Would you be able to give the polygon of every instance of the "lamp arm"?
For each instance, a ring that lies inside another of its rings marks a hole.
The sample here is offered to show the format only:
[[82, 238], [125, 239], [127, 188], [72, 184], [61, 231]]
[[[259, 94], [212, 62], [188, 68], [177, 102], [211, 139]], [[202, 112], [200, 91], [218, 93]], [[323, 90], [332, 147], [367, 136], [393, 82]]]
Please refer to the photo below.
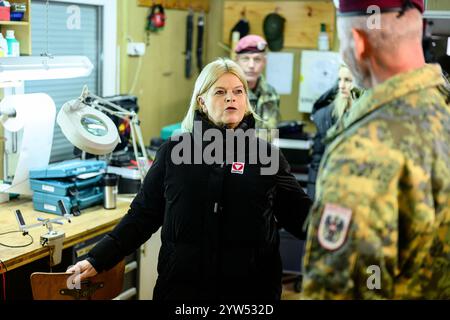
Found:
[[[120, 106], [110, 102], [88, 91], [86, 86], [83, 90], [82, 96], [80, 98], [84, 103], [88, 97], [94, 100], [110, 107], [108, 108], [104, 106], [97, 103], [94, 103], [93, 107], [97, 108], [99, 110], [104, 112], [118, 117], [122, 119], [130, 119], [130, 124], [132, 141], [133, 149], [141, 179], [142, 183], [146, 173], [147, 169], [148, 157], [144, 142], [142, 133], [139, 122], [138, 115], [134, 111], [130, 111]], [[143, 158], [144, 162], [141, 162], [138, 151], [138, 146], [137, 144], [138, 142], [140, 150], [142, 154], [141, 160]]]
[[134, 124], [139, 143], [142, 150], [143, 155], [147, 160], [148, 158], [147, 152], [146, 150], [144, 141], [142, 133], [140, 126], [140, 122], [137, 115], [136, 115]]
[[126, 112], [115, 111], [98, 104], [95, 104], [93, 107], [103, 112], [113, 115], [122, 119], [126, 119], [134, 116], [134, 114], [128, 111]]
[[[133, 117], [137, 114], [134, 112], [132, 112], [116, 104], [110, 102], [105, 99], [94, 94], [89, 91], [87, 86], [84, 86], [81, 95], [78, 99], [79, 103], [74, 106], [75, 110], [78, 106], [79, 108], [80, 103], [87, 104], [86, 100], [89, 98], [93, 99], [94, 101], [98, 101], [104, 104], [109, 106], [110, 108], [107, 108], [101, 105], [97, 104], [93, 106], [101, 111], [105, 112], [123, 119], [127, 117]], [[113, 110], [109, 109], [113, 108]]]
[[136, 161], [137, 163], [138, 169], [140, 173], [141, 182], [143, 182], [144, 172], [143, 174], [144, 169], [143, 169], [139, 160], [138, 153], [138, 148], [137, 150], [135, 127], [133, 123], [131, 121], [130, 123], [133, 149], [135, 156]]
[[[116, 104], [114, 104], [100, 97], [89, 92], [88, 95], [88, 97], [92, 98], [115, 109], [117, 112], [118, 110], [117, 114], [115, 113], [111, 113], [115, 115], [122, 113], [122, 114], [131, 116], [135, 113], [128, 110]], [[98, 106], [97, 104], [97, 106], [102, 108], [103, 109], [107, 109], [104, 111], [109, 111], [107, 110], [109, 109], [102, 106]], [[109, 110], [113, 112], [115, 111]]]
[[[133, 146], [135, 152], [135, 156], [137, 163], [137, 165], [141, 175], [141, 181], [142, 183], [147, 172], [148, 166], [148, 157], [147, 153], [143, 139], [142, 132], [139, 123], [139, 121], [136, 114], [136, 117], [130, 122], [132, 138]], [[137, 154], [137, 150], [136, 137], [142, 154], [140, 159]], [[141, 159], [143, 160], [141, 163]]]

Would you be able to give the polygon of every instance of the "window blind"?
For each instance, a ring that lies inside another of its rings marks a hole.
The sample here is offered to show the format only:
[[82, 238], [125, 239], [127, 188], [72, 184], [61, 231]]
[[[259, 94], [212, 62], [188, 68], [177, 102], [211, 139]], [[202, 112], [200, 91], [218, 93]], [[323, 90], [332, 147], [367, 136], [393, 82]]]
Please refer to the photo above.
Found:
[[[71, 79], [36, 81], [29, 81], [25, 83], [25, 93], [45, 93], [53, 98], [58, 112], [64, 103], [70, 100], [75, 99], [80, 95], [84, 85], [88, 86], [90, 91], [101, 96], [101, 73], [102, 35], [101, 6], [75, 4], [80, 8], [80, 29], [68, 27], [68, 19], [73, 18], [73, 11], [67, 8], [72, 5], [70, 1], [66, 3], [49, 3], [48, 18], [48, 52], [53, 55], [83, 55], [88, 57], [94, 65], [94, 70], [89, 77]], [[33, 55], [39, 55], [47, 51], [47, 9], [45, 1], [32, 0], [31, 4], [32, 34], [32, 49]], [[74, 147], [63, 135], [60, 128], [56, 123], [55, 128], [50, 162], [56, 162], [74, 158], [73, 152]]]

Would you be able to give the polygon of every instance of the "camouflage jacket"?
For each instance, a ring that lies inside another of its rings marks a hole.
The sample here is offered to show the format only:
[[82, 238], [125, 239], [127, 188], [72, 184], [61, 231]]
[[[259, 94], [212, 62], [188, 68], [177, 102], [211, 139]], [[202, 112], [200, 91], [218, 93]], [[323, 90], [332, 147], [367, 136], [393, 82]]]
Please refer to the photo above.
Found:
[[317, 199], [310, 212], [304, 267], [303, 297], [307, 299], [401, 299], [450, 299], [450, 108], [448, 98], [450, 94], [444, 87], [439, 65], [427, 65], [422, 68], [396, 76], [366, 92], [352, 108], [350, 114], [328, 133], [328, 139], [332, 140], [323, 157], [317, 182], [316, 193]]
[[280, 119], [280, 98], [275, 89], [271, 85], [266, 82], [265, 78], [261, 75], [258, 81], [257, 87], [253, 90], [250, 90], [249, 97], [250, 102], [256, 113], [263, 121], [256, 121], [256, 129], [276, 129], [278, 122]]

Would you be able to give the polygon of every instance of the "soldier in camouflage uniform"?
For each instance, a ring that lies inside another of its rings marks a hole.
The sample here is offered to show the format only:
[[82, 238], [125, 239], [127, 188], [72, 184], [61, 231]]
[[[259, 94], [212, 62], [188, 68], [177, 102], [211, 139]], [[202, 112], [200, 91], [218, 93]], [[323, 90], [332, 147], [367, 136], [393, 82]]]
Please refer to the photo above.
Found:
[[[403, 5], [403, 1], [385, 0], [340, 0], [340, 13], [352, 13], [352, 17], [340, 16], [338, 22], [339, 36], [344, 60], [351, 69], [359, 85], [369, 89], [352, 108], [348, 117], [329, 132], [327, 138], [330, 143], [321, 163], [316, 190], [317, 199], [310, 213], [304, 267], [303, 298], [311, 299], [450, 299], [450, 93], [446, 87], [439, 65], [426, 65], [420, 43], [422, 22], [423, 2], [418, 0], [407, 1], [412, 7]], [[381, 13], [381, 29], [367, 30], [367, 16], [357, 15], [372, 3], [391, 12]]]
[[249, 91], [249, 99], [257, 115], [261, 117], [262, 121], [257, 122], [257, 128], [272, 129], [276, 129], [278, 123], [280, 119], [280, 98], [275, 89], [271, 85], [267, 83], [263, 75], [260, 75], [257, 86], [252, 90]]
[[267, 43], [262, 37], [255, 35], [249, 35], [240, 39], [235, 49], [236, 55], [236, 61], [244, 71], [250, 89], [249, 96], [250, 102], [256, 113], [260, 117], [256, 124], [256, 129], [276, 129], [280, 116], [280, 98], [276, 91], [271, 85], [267, 83], [262, 73], [266, 64], [266, 53]]

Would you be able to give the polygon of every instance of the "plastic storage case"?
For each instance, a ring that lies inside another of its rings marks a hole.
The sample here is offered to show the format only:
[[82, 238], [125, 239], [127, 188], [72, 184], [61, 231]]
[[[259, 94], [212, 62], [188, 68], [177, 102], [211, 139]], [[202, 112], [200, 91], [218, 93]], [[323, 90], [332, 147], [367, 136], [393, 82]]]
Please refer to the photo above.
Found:
[[63, 196], [39, 192], [35, 192], [33, 196], [33, 205], [35, 210], [59, 215], [63, 215], [58, 205], [58, 201], [62, 200], [67, 210], [75, 216], [79, 215], [80, 211], [81, 210], [98, 204], [103, 203], [104, 196], [102, 188], [98, 187], [88, 189], [77, 192], [79, 193], [75, 196]]
[[106, 168], [106, 161], [88, 160], [71, 160], [64, 162], [53, 164], [43, 168], [30, 170], [29, 175], [30, 179], [41, 179], [60, 178], [64, 178], [89, 173], [100, 171]]
[[[33, 197], [33, 203], [35, 210], [62, 215], [57, 202], [62, 199], [68, 211], [75, 215], [79, 215], [81, 210], [103, 202], [104, 196], [103, 188], [101, 186], [103, 176], [103, 172], [106, 167], [106, 161], [101, 161], [91, 160], [87, 161], [83, 160], [73, 160], [54, 164], [45, 167], [31, 170], [29, 174], [31, 187], [34, 192]], [[80, 175], [84, 175], [83, 180]]]
[[30, 179], [31, 188], [34, 192], [38, 192], [64, 196], [69, 195], [74, 195], [81, 190], [86, 189], [92, 187], [99, 186], [102, 181], [103, 175], [99, 173], [99, 175], [88, 179], [70, 178], [65, 179], [61, 180], [55, 180], [47, 179], [43, 180], [35, 179]]
[[24, 12], [16, 11], [10, 13], [10, 20], [13, 21], [22, 21], [22, 20], [24, 16]]

